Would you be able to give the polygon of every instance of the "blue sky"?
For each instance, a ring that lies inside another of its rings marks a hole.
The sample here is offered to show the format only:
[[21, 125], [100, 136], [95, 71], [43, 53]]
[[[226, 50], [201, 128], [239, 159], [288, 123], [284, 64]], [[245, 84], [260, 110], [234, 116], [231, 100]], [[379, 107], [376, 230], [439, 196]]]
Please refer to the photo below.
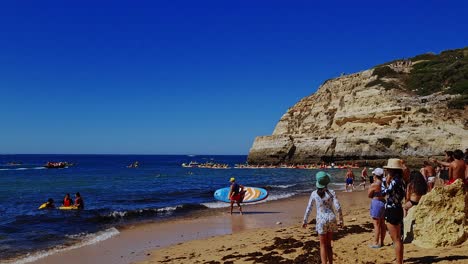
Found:
[[312, 94], [324, 80], [348, 73], [360, 71], [393, 59], [408, 57], [423, 53], [468, 46], [467, 2], [461, 1], [198, 1], [29, 1], [2, 1], [0, 8], [0, 153], [214, 154], [247, 154], [256, 136], [271, 134], [276, 124], [285, 111], [303, 97]]

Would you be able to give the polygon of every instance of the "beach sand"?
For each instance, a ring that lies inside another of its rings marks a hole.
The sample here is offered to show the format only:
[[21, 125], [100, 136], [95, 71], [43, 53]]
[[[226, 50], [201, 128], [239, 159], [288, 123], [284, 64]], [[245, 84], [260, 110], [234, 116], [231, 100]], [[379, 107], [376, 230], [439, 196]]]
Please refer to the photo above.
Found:
[[[310, 224], [307, 229], [301, 228], [302, 219], [309, 195], [304, 195], [281, 200], [244, 206], [244, 216], [237, 213], [230, 215], [227, 208], [203, 211], [182, 219], [131, 226], [121, 230], [119, 234], [99, 243], [61, 252], [41, 259], [35, 262], [52, 264], [59, 263], [180, 263], [319, 263], [319, 245], [314, 224]], [[384, 248], [372, 249], [368, 247], [372, 242], [372, 224], [368, 212], [369, 200], [365, 191], [358, 191], [347, 193], [337, 191], [344, 213], [345, 227], [335, 234], [333, 245], [335, 263], [393, 263], [395, 254], [391, 244], [391, 240], [387, 235]], [[405, 244], [404, 257], [406, 263], [468, 263], [468, 242], [456, 247], [433, 249], [423, 249], [410, 244]], [[308, 220], [312, 221], [315, 217], [315, 208]]]
[[[206, 239], [186, 242], [173, 246], [150, 252], [151, 256], [148, 260], [141, 262], [141, 264], [157, 263], [320, 263], [319, 246], [318, 238], [315, 232], [315, 225], [311, 224], [305, 229], [301, 228], [301, 221], [307, 201], [309, 196], [303, 196], [280, 203], [282, 208], [290, 213], [288, 221], [274, 227], [254, 229]], [[385, 240], [385, 247], [378, 249], [372, 249], [367, 246], [372, 244], [373, 228], [368, 212], [369, 199], [364, 191], [356, 191], [351, 193], [338, 192], [338, 196], [343, 208], [345, 227], [335, 234], [333, 245], [335, 263], [394, 263], [395, 255], [391, 240], [388, 235]], [[405, 263], [468, 263], [468, 243], [459, 246], [447, 248], [431, 249], [419, 248], [411, 244], [405, 244], [404, 257]], [[232, 220], [242, 222], [259, 217], [253, 212], [244, 216], [236, 215], [232, 216]], [[254, 209], [265, 211], [272, 205], [264, 204]], [[277, 216], [272, 213], [269, 217], [274, 220]], [[309, 221], [315, 218], [315, 209]], [[227, 214], [225, 217], [230, 218]]]

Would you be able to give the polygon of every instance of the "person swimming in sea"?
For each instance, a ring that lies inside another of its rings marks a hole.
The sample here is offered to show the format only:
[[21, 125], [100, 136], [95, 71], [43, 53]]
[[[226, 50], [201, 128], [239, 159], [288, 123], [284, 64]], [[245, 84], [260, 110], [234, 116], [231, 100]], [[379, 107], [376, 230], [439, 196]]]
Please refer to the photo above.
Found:
[[64, 198], [62, 205], [62, 206], [67, 207], [69, 207], [73, 205], [73, 202], [71, 198], [69, 193], [67, 193]]
[[78, 191], [75, 195], [75, 201], [74, 206], [78, 208], [76, 209], [84, 209], [84, 202], [82, 198], [80, 193]]
[[54, 201], [52, 198], [49, 198], [47, 202], [42, 204], [39, 208], [40, 209], [53, 209], [55, 208]]

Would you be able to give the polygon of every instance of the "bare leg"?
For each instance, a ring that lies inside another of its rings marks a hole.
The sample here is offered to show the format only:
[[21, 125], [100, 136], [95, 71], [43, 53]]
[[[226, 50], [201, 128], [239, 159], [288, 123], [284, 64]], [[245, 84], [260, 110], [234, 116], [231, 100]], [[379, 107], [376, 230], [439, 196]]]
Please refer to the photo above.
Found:
[[327, 235], [327, 253], [328, 263], [331, 264], [333, 263], [333, 252], [331, 242], [333, 238], [333, 234], [332, 232], [328, 232]]
[[373, 218], [374, 232], [374, 244], [372, 245], [381, 245], [379, 244], [379, 240], [381, 233], [381, 220], [379, 219]]
[[241, 204], [240, 206], [240, 202], [236, 202], [239, 208], [240, 214], [242, 215], [243, 214]]
[[230, 213], [232, 216], [233, 210], [234, 202], [232, 199], [230, 202]]
[[323, 264], [327, 264], [327, 257], [328, 253], [327, 246], [327, 234], [323, 234], [325, 235], [319, 235], [320, 245], [320, 249], [321, 263]]
[[380, 223], [380, 246], [384, 246], [384, 242], [386, 234], [386, 228], [385, 221], [384, 217], [383, 217], [379, 219]]
[[396, 261], [397, 264], [402, 264], [403, 262], [403, 252], [404, 248], [403, 244], [401, 240], [401, 225], [393, 225], [389, 223], [386, 224], [395, 247]]

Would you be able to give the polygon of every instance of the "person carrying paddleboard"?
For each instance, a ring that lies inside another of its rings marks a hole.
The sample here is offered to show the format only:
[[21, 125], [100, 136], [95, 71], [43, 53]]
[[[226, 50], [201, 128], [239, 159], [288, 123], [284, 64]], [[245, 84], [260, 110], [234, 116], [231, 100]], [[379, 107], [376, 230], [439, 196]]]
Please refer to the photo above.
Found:
[[241, 216], [242, 214], [242, 208], [240, 204], [242, 202], [243, 198], [244, 190], [244, 186], [237, 184], [234, 177], [233, 177], [231, 178], [230, 179], [230, 183], [231, 183], [229, 195], [228, 196], [230, 200], [230, 214], [232, 215], [234, 203], [237, 203]]

